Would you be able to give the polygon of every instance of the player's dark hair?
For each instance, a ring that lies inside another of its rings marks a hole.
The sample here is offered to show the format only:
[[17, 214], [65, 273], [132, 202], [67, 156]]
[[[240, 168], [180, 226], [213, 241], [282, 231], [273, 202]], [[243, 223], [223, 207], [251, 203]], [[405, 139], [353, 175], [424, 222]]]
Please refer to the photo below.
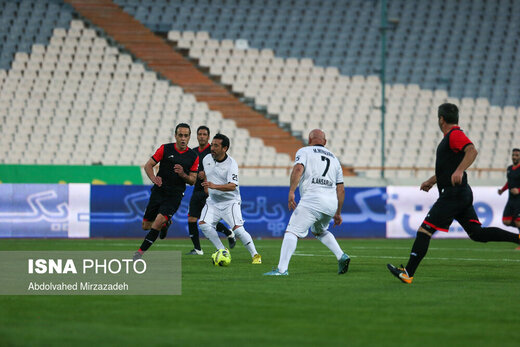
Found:
[[176, 126], [175, 131], [175, 135], [177, 135], [177, 130], [180, 128], [186, 128], [188, 129], [190, 134], [191, 134], [191, 130], [190, 126], [186, 123], [180, 123]]
[[213, 139], [218, 139], [222, 140], [222, 147], [227, 147], [229, 150], [230, 145], [230, 141], [228, 137], [227, 136], [220, 133], [217, 133], [214, 137]]
[[520, 148], [514, 148], [513, 147], [512, 152], [520, 152]]
[[441, 105], [440, 105], [438, 109], [438, 118], [443, 117], [447, 124], [458, 124], [459, 118], [459, 111], [457, 106], [453, 104], [449, 103], [445, 103]]
[[210, 131], [208, 127], [204, 125], [202, 125], [198, 127], [197, 130], [197, 135], [199, 131], [202, 130], [206, 130], [208, 134], [208, 136], [210, 135]]

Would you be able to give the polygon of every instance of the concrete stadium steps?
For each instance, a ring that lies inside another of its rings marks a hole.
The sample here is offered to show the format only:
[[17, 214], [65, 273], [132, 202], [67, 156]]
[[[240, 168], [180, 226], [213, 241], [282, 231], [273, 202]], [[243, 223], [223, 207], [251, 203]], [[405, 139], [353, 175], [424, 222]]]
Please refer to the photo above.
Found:
[[194, 94], [198, 101], [206, 102], [211, 110], [217, 110], [221, 112], [224, 118], [235, 120], [237, 126], [248, 129], [251, 135], [255, 137], [261, 137], [266, 145], [275, 147], [278, 153], [286, 153], [294, 157], [296, 150], [302, 146], [302, 142], [295, 138], [289, 133], [268, 120], [264, 116], [245, 105], [223, 87], [217, 84], [205, 75], [161, 38], [156, 35], [110, 0], [64, 0], [74, 7], [76, 11], [104, 31], [137, 58], [146, 63], [148, 67], [182, 88], [187, 92]]

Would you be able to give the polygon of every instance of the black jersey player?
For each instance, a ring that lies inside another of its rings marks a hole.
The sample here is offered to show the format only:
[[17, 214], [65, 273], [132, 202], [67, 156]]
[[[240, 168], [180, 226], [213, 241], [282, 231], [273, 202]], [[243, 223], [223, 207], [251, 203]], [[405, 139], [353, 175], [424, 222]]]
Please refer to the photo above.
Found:
[[[175, 143], [163, 144], [147, 162], [145, 165], [144, 170], [154, 185], [151, 190], [151, 195], [144, 214], [142, 226], [144, 230], [150, 230], [146, 236], [141, 246], [134, 256], [134, 260], [140, 258], [145, 251], [153, 244], [159, 235], [161, 228], [169, 221], [176, 212], [179, 207], [186, 188], [186, 183], [193, 185], [196, 181], [199, 162], [199, 156], [188, 147], [191, 131], [189, 124], [181, 123], [176, 126], [175, 133]], [[160, 167], [156, 176], [153, 167], [160, 163]], [[164, 232], [161, 238], [166, 236]]]
[[457, 105], [447, 103], [439, 106], [438, 111], [438, 124], [444, 136], [437, 148], [436, 154], [435, 175], [421, 184], [420, 189], [428, 192], [436, 183], [439, 191], [439, 197], [428, 213], [420, 227], [413, 245], [407, 265], [399, 268], [387, 263], [387, 266], [391, 273], [405, 283], [412, 283], [414, 273], [427, 252], [432, 235], [438, 230], [447, 232], [454, 219], [458, 221], [472, 240], [479, 242], [497, 241], [519, 243], [519, 235], [494, 227], [482, 227], [473, 206], [473, 196], [471, 188], [467, 181], [467, 175], [465, 171], [474, 161], [478, 153], [474, 145], [463, 132], [458, 125], [459, 113]]

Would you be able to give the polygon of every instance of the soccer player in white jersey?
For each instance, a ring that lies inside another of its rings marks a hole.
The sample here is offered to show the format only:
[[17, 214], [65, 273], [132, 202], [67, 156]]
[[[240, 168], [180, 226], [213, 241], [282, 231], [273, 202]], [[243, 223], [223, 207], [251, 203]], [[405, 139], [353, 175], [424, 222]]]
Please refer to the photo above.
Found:
[[203, 233], [214, 245], [219, 250], [225, 248], [219, 238], [215, 228], [218, 222], [222, 219], [231, 226], [236, 237], [238, 237], [252, 256], [252, 264], [261, 264], [261, 257], [256, 250], [254, 243], [249, 233], [244, 229], [241, 211], [241, 198], [239, 189], [238, 166], [235, 160], [227, 154], [230, 144], [229, 138], [222, 134], [216, 134], [213, 138], [211, 145], [211, 156], [206, 155], [203, 160], [203, 167], [205, 179], [202, 185], [208, 192], [209, 196], [203, 209], [201, 215], [199, 222], [199, 226]]
[[[279, 263], [277, 268], [264, 274], [271, 276], [288, 275], [288, 265], [297, 245], [298, 238], [303, 238], [307, 236], [309, 227], [316, 237], [333, 252], [338, 261], [338, 274], [347, 273], [350, 261], [349, 257], [340, 247], [332, 233], [327, 230], [332, 218], [335, 226], [342, 223], [341, 211], [345, 194], [342, 168], [337, 158], [325, 147], [326, 141], [325, 133], [319, 129], [313, 129], [309, 135], [309, 146], [299, 149], [296, 154], [295, 163], [290, 178], [290, 187], [288, 199], [288, 206], [290, 210], [294, 210], [287, 227], [282, 244]], [[298, 205], [295, 200], [295, 190], [299, 184], [301, 198]]]

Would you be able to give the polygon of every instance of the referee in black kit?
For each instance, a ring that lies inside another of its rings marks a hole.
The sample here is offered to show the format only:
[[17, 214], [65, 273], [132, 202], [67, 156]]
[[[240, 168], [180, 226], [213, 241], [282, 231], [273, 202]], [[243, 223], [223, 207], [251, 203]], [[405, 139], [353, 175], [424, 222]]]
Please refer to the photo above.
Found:
[[[188, 216], [188, 224], [189, 234], [194, 247], [187, 255], [203, 255], [203, 252], [200, 243], [198, 224], [197, 222], [200, 217], [203, 208], [206, 202], [208, 196], [201, 184], [203, 182], [202, 178], [204, 169], [202, 163], [203, 158], [207, 155], [211, 153], [211, 146], [209, 142], [210, 132], [209, 128], [203, 125], [198, 127], [197, 132], [197, 140], [200, 146], [192, 150], [199, 156], [199, 172], [190, 202]], [[230, 249], [234, 248], [236, 241], [233, 232], [226, 227], [223, 223], [219, 222], [216, 227], [216, 230], [225, 234], [228, 239]]]
[[432, 235], [438, 230], [447, 232], [454, 219], [458, 221], [472, 240], [482, 242], [493, 241], [519, 243], [519, 235], [496, 227], [482, 227], [473, 206], [473, 194], [471, 188], [468, 184], [466, 170], [474, 161], [478, 153], [474, 145], [463, 132], [458, 125], [459, 117], [459, 110], [455, 104], [446, 103], [439, 106], [438, 111], [438, 124], [444, 136], [437, 148], [436, 154], [435, 175], [421, 184], [420, 189], [428, 192], [436, 183], [439, 191], [439, 197], [420, 226], [415, 239], [407, 265], [399, 268], [391, 264], [386, 264], [389, 271], [404, 283], [411, 284], [417, 268], [427, 252]]

